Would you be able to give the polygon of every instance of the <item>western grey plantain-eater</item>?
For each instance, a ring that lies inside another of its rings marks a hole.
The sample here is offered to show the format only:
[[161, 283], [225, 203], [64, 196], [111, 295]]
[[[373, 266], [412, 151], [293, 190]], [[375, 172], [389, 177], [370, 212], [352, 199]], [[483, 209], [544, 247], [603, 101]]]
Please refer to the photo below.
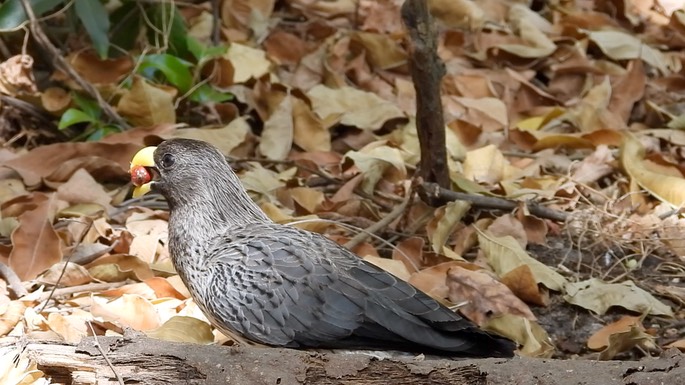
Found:
[[269, 345], [298, 348], [332, 348], [389, 349], [455, 356], [508, 357], [513, 355], [515, 344], [505, 338], [486, 332], [406, 282], [365, 261], [322, 235], [272, 222], [250, 198], [222, 154], [210, 144], [197, 140], [171, 139], [155, 147], [147, 147], [135, 155], [131, 163], [131, 176], [135, 186], [134, 197], [151, 191], [162, 193], [170, 207], [169, 230], [169, 249], [173, 264], [195, 301], [213, 325], [220, 330], [236, 332], [248, 339]]

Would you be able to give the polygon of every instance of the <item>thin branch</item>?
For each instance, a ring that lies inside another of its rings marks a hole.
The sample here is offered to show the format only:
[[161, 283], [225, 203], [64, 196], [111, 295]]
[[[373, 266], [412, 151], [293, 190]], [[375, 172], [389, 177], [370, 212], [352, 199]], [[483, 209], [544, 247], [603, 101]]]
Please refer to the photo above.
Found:
[[28, 291], [24, 287], [21, 282], [19, 278], [16, 274], [9, 266], [2, 262], [0, 262], [0, 274], [7, 282], [9, 286], [18, 299], [28, 294]]
[[[461, 200], [470, 202], [475, 206], [480, 208], [510, 211], [516, 209], [521, 202], [494, 197], [489, 197], [480, 195], [457, 192], [447, 189], [442, 188], [434, 183], [424, 183], [418, 186], [419, 192], [421, 194], [441, 202]], [[530, 213], [538, 217], [564, 222], [568, 219], [569, 213], [549, 208], [533, 203], [525, 203]]]
[[411, 200], [412, 192], [408, 192], [402, 203], [394, 208], [393, 210], [380, 220], [357, 234], [343, 246], [349, 249], [353, 249], [354, 248], [366, 240], [372, 234], [388, 226], [393, 221], [403, 214]]

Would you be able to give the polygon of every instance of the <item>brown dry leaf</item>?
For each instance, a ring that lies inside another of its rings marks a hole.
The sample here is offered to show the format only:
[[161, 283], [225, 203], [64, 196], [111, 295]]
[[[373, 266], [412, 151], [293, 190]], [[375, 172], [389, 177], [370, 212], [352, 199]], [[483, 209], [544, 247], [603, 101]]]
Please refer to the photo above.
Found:
[[623, 167], [628, 175], [639, 185], [661, 201], [670, 205], [676, 209], [685, 206], [685, 179], [678, 177], [656, 173], [650, 170], [645, 166], [644, 155], [644, 149], [638, 139], [631, 135], [625, 135], [621, 150], [620, 160]]
[[318, 190], [312, 188], [304, 187], [297, 187], [288, 190], [294, 202], [298, 205], [306, 210], [306, 214], [311, 214], [317, 212], [319, 208], [324, 201], [325, 197], [324, 193]]
[[37, 88], [33, 74], [33, 65], [34, 61], [32, 57], [27, 55], [15, 55], [0, 64], [0, 93], [12, 96], [24, 94], [32, 95], [37, 93]]
[[[68, 56], [68, 60], [75, 70], [87, 81], [92, 84], [101, 85], [115, 85], [127, 76], [129, 76], [134, 67], [134, 63], [131, 56], [123, 55], [116, 58], [101, 59], [94, 51], [76, 51]], [[69, 78], [61, 73], [57, 78], [63, 78], [68, 79]], [[77, 89], [79, 87], [70, 87]]]
[[322, 151], [331, 151], [331, 134], [320, 118], [313, 112], [309, 105], [299, 98], [293, 98], [293, 107], [294, 135], [293, 140], [295, 144], [307, 152]]
[[144, 281], [145, 284], [151, 287], [154, 291], [157, 298], [174, 298], [182, 300], [189, 298], [183, 294], [176, 289], [169, 280], [161, 277], [153, 277]]
[[174, 316], [157, 329], [146, 332], [149, 337], [162, 340], [186, 343], [209, 344], [215, 341], [211, 326], [208, 323], [193, 317], [183, 316]]
[[290, 0], [289, 4], [294, 7], [303, 11], [308, 14], [315, 15], [326, 19], [335, 17], [336, 16], [349, 15], [355, 13], [359, 5], [357, 0], [330, 0], [326, 1], [312, 0]]
[[4, 179], [0, 181], [0, 204], [3, 204], [11, 199], [28, 194], [23, 184], [20, 180], [16, 179]]
[[316, 85], [307, 92], [307, 96], [311, 101], [313, 111], [322, 119], [328, 121], [332, 119], [337, 120], [342, 124], [352, 126], [364, 130], [376, 130], [382, 127], [388, 120], [405, 117], [404, 113], [392, 103], [381, 98], [374, 93], [366, 92], [350, 87], [335, 89], [322, 85]]
[[549, 303], [549, 298], [548, 291], [545, 289], [540, 287], [536, 281], [529, 266], [527, 265], [522, 265], [510, 271], [501, 277], [501, 282], [509, 288], [517, 297], [526, 302], [541, 306], [547, 306]]
[[611, 100], [612, 90], [610, 81], [608, 75], [598, 84], [591, 88], [578, 104], [569, 111], [568, 116], [573, 120], [580, 131], [584, 133], [588, 133], [603, 129], [621, 129], [625, 128], [625, 123], [620, 117], [607, 109]]
[[657, 348], [654, 342], [654, 337], [645, 332], [641, 324], [631, 324], [628, 330], [622, 331], [617, 331], [608, 336], [608, 346], [599, 355], [598, 360], [611, 360], [619, 353], [631, 350], [635, 347], [639, 347], [646, 351], [655, 351]]
[[606, 30], [601, 31], [593, 31], [588, 34], [588, 38], [594, 42], [607, 56], [616, 61], [625, 60], [640, 59], [658, 69], [663, 74], [669, 74], [669, 64], [667, 60], [661, 52], [646, 44], [633, 35], [618, 31]]
[[496, 332], [513, 340], [522, 346], [518, 351], [520, 355], [530, 357], [545, 358], [549, 358], [554, 354], [555, 348], [551, 340], [546, 331], [535, 322], [516, 315], [505, 314], [505, 315], [492, 319], [482, 328]]
[[413, 273], [420, 271], [420, 266], [422, 265], [423, 257], [423, 247], [425, 243], [424, 239], [420, 237], [410, 237], [399, 242], [393, 250], [392, 259], [402, 261], [407, 269], [409, 271]]
[[681, 339], [679, 340], [678, 340], [666, 345], [665, 348], [676, 348], [680, 350], [681, 351], [685, 351], [685, 339]]
[[22, 281], [30, 280], [62, 259], [62, 247], [60, 238], [52, 226], [53, 217], [58, 208], [58, 200], [55, 194], [49, 194], [35, 209], [26, 211], [18, 217], [19, 224], [12, 233], [11, 238], [13, 247], [9, 257], [9, 265]]
[[397, 181], [405, 179], [407, 174], [404, 161], [399, 150], [391, 147], [380, 142], [375, 142], [366, 146], [359, 151], [348, 151], [344, 156], [353, 160], [355, 165], [363, 173], [362, 190], [371, 195], [379, 181], [385, 176], [392, 181]]
[[468, 0], [428, 0], [429, 9], [433, 17], [434, 17], [447, 27], [451, 28], [475, 30], [481, 27], [487, 21], [485, 13], [476, 2]]
[[512, 314], [521, 316], [530, 320], [537, 320], [527, 305], [514, 295], [503, 283], [499, 282], [487, 274], [477, 271], [473, 271], [456, 266], [449, 269], [446, 283], [449, 290], [448, 298], [453, 304], [467, 303], [458, 309], [468, 318], [480, 326], [486, 323], [488, 319], [504, 314]]
[[[509, 15], [510, 23], [513, 24], [519, 35], [525, 44], [498, 44], [497, 48], [503, 50], [521, 58], [534, 59], [546, 57], [550, 55], [556, 51], [557, 46], [536, 24], [542, 25], [542, 23], [531, 23], [530, 21], [532, 12], [521, 5], [512, 7]], [[538, 21], [542, 18], [538, 17], [534, 19]], [[521, 10], [526, 9], [526, 12]]]
[[107, 290], [97, 293], [100, 296], [114, 298], [118, 298], [125, 294], [133, 294], [149, 300], [154, 300], [159, 298], [156, 294], [155, 290], [150, 286], [143, 282], [129, 284], [112, 289]]
[[611, 163], [615, 160], [612, 152], [608, 146], [604, 145], [599, 145], [592, 154], [586, 157], [581, 161], [574, 164], [572, 170], [571, 179], [578, 184], [590, 184], [608, 175], [614, 171], [614, 167]]
[[408, 281], [411, 275], [411, 274], [403, 262], [396, 260], [374, 256], [367, 255], [363, 259], [384, 270], [390, 273], [401, 280]]
[[68, 108], [72, 100], [70, 94], [65, 91], [64, 89], [56, 87], [49, 87], [41, 93], [41, 104], [46, 111], [53, 113], [57, 115], [62, 115]]
[[449, 291], [446, 280], [448, 271], [454, 267], [462, 267], [466, 268], [473, 267], [473, 269], [480, 269], [476, 266], [467, 262], [457, 261], [452, 261], [450, 262], [444, 262], [428, 268], [424, 269], [412, 274], [409, 280], [409, 283], [426, 293], [438, 301], [443, 301], [448, 297]]
[[[449, 238], [453, 233], [458, 225], [461, 224], [461, 220], [471, 207], [470, 203], [463, 201], [450, 202], [436, 210], [432, 219], [426, 225], [426, 230], [428, 239], [434, 252], [448, 256], [452, 256], [456, 253], [450, 253], [446, 245]], [[462, 259], [461, 257], [456, 259]]]
[[0, 336], [4, 336], [8, 334], [17, 324], [17, 323], [23, 319], [24, 312], [27, 307], [24, 301], [19, 300], [15, 300], [8, 303], [6, 305], [0, 306]]
[[92, 278], [86, 269], [82, 266], [72, 262], [59, 262], [50, 267], [46, 272], [37, 278], [38, 282], [51, 285], [57, 285], [70, 287], [71, 286], [76, 286], [88, 283], [92, 281]]
[[211, 143], [217, 147], [224, 155], [230, 155], [232, 151], [238, 147], [246, 141], [251, 133], [249, 124], [247, 122], [245, 117], [238, 117], [225, 126], [220, 128], [206, 128], [178, 129], [173, 133], [173, 137], [177, 137], [201, 140]]
[[511, 214], [505, 214], [495, 219], [487, 228], [490, 233], [496, 237], [511, 236], [519, 243], [522, 248], [524, 248], [528, 245], [527, 235], [522, 223], [517, 218]]
[[76, 308], [71, 310], [71, 314], [63, 315], [59, 313], [50, 313], [47, 318], [46, 323], [50, 329], [62, 337], [63, 340], [68, 343], [77, 344], [82, 340], [82, 338], [88, 335], [88, 328], [86, 323], [92, 321], [93, 317], [91, 313]]
[[547, 244], [547, 236], [549, 229], [546, 221], [532, 215], [526, 215], [524, 210], [518, 210], [516, 213], [517, 218], [522, 224], [529, 244], [534, 244], [543, 245]]
[[497, 274], [501, 277], [518, 267], [526, 264], [530, 269], [537, 283], [541, 283], [551, 290], [559, 291], [563, 291], [567, 283], [565, 278], [537, 260], [529, 256], [528, 254], [513, 237], [509, 236], [501, 237], [496, 237], [486, 231], [479, 231], [478, 237], [480, 246], [490, 264]]
[[134, 143], [121, 143], [85, 142], [83, 143], [59, 143], [40, 146], [35, 148], [29, 152], [7, 161], [0, 163], [0, 165], [8, 167], [19, 173], [27, 187], [32, 188], [38, 187], [45, 178], [55, 182], [65, 182], [73, 173], [82, 168], [86, 170], [98, 180], [115, 180], [119, 178], [128, 179], [128, 171], [131, 159], [141, 146]]
[[595, 350], [602, 350], [609, 346], [610, 342], [609, 340], [610, 336], [619, 333], [623, 333], [630, 330], [634, 325], [643, 330], [644, 330], [642, 323], [642, 317], [636, 316], [622, 316], [620, 319], [605, 326], [596, 332], [588, 339], [587, 344], [588, 348]]
[[173, 102], [176, 96], [177, 91], [175, 88], [159, 85], [154, 85], [150, 83], [142, 77], [136, 76], [129, 90], [123, 94], [117, 105], [118, 112], [136, 126], [149, 126], [166, 123], [176, 123], [176, 114]]
[[127, 279], [136, 279], [139, 281], [143, 281], [153, 277], [154, 275], [148, 264], [135, 256], [122, 254], [102, 256], [86, 266], [91, 276], [96, 279], [107, 282], [118, 282]]
[[266, 54], [263, 50], [236, 43], [232, 43], [229, 50], [223, 57], [231, 62], [234, 68], [233, 83], [246, 83], [250, 78], [258, 79], [265, 75], [268, 75], [272, 65], [272, 63], [267, 59]]
[[390, 35], [377, 33], [363, 32], [357, 32], [352, 34], [352, 40], [358, 42], [364, 47], [366, 55], [371, 65], [375, 68], [383, 70], [388, 70], [406, 64], [407, 60], [407, 53], [396, 40], [392, 39]]
[[516, 168], [512, 167], [504, 157], [501, 151], [495, 145], [489, 145], [467, 152], [463, 163], [464, 175], [467, 179], [480, 183], [491, 185], [506, 179], [510, 179], [516, 171]]
[[106, 321], [119, 323], [122, 327], [130, 327], [139, 331], [147, 331], [155, 329], [161, 325], [160, 318], [153, 304], [146, 299], [134, 294], [124, 294], [121, 297], [110, 302], [105, 298], [93, 295], [92, 300], [91, 312], [94, 318]]
[[57, 190], [57, 197], [62, 200], [73, 204], [86, 203], [94, 203], [100, 206], [104, 209], [109, 209], [112, 198], [104, 189], [102, 185], [95, 180], [88, 172], [83, 169], [79, 169], [72, 175], [67, 182], [59, 186]]
[[281, 101], [272, 113], [264, 122], [264, 126], [260, 142], [258, 147], [261, 154], [270, 159], [278, 160], [282, 160], [286, 159], [292, 147], [293, 139], [294, 135], [293, 108], [292, 96], [288, 93]]
[[659, 284], [654, 286], [655, 292], [663, 296], [668, 297], [673, 300], [678, 302], [682, 305], [685, 305], [685, 288], [683, 287], [671, 285], [667, 286]]
[[611, 306], [619, 306], [629, 310], [647, 314], [673, 316], [673, 312], [671, 308], [658, 300], [644, 290], [638, 287], [631, 281], [610, 284], [594, 278], [588, 280], [575, 283], [570, 283], [566, 285], [566, 293], [563, 298], [570, 303], [587, 309], [601, 315], [605, 313]]

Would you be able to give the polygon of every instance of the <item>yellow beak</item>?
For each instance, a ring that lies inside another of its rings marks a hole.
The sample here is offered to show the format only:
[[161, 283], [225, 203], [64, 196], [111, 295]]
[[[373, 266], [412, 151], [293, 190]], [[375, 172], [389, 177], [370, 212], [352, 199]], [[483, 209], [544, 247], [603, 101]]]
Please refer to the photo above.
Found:
[[[157, 147], [151, 146], [149, 147], [145, 147], [135, 154], [131, 161], [130, 168], [130, 173], [135, 166], [151, 167], [155, 167], [153, 154]], [[137, 198], [143, 196], [151, 190], [151, 185], [152, 181], [135, 187], [132, 193], [132, 198]]]

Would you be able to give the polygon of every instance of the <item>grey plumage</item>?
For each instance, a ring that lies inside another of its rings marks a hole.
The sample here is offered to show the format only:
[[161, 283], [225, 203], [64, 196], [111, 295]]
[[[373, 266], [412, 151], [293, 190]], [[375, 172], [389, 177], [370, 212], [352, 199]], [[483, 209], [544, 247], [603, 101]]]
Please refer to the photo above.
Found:
[[370, 264], [323, 236], [296, 228], [272, 223], [251, 200], [220, 152], [207, 143], [184, 139], [172, 139], [161, 144], [154, 152], [154, 162], [159, 174], [151, 189], [164, 195], [170, 206], [170, 253], [175, 267], [194, 299], [214, 326], [221, 330], [237, 332], [249, 339], [274, 346], [336, 348], [388, 348], [459, 356], [511, 356], [515, 347], [511, 341], [485, 332], [409, 284]]

